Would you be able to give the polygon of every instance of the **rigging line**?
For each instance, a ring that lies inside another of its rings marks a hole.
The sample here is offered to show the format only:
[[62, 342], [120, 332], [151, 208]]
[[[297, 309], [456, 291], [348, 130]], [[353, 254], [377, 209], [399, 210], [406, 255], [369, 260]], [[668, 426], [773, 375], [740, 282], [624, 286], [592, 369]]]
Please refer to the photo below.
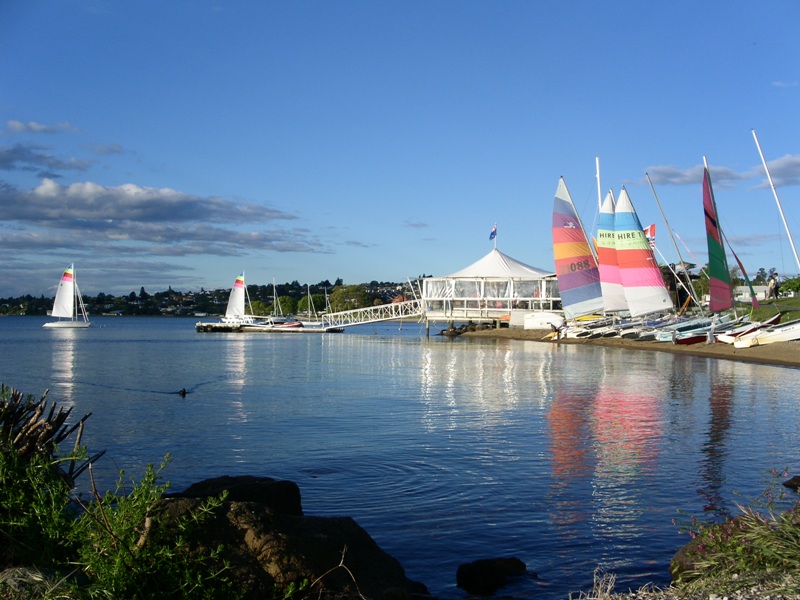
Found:
[[702, 273], [709, 279], [709, 276], [705, 268], [701, 264], [698, 259], [697, 259], [689, 248], [676, 231], [673, 233], [676, 237], [683, 245], [689, 254], [695, 262], [699, 267]]
[[687, 287], [687, 286], [670, 263], [666, 259], [657, 246], [653, 245], [654, 249], [665, 263], [666, 266], [675, 278], [676, 282], [684, 288], [689, 295], [689, 298], [695, 302], [700, 309], [701, 313], [704, 312], [702, 305], [698, 298], [696, 297], [696, 293], [693, 289], [693, 287]]
[[[663, 218], [679, 260], [683, 264], [684, 262], [682, 257], [671, 227], [661, 204], [660, 200], [647, 171], [645, 174], [658, 206]], [[702, 306], [695, 294], [692, 286], [689, 287], [693, 290], [689, 292], [693, 299], [702, 310]], [[684, 273], [688, 281], [690, 281], [689, 277], [688, 270], [684, 268]]]

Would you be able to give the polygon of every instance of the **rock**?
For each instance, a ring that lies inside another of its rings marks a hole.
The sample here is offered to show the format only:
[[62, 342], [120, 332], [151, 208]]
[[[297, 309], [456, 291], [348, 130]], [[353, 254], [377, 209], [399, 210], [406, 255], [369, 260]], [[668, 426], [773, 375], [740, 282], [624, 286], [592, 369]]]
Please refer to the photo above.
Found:
[[228, 492], [227, 500], [242, 502], [259, 502], [275, 512], [299, 516], [303, 515], [300, 492], [297, 484], [291, 481], [276, 480], [268, 477], [242, 476], [233, 477], [229, 476], [223, 476], [206, 480], [193, 484], [182, 492], [169, 494], [164, 496], [175, 498], [201, 498], [218, 496], [224, 491]]
[[[393, 598], [403, 595], [407, 598], [414, 594], [428, 594], [424, 586], [407, 578], [400, 563], [381, 549], [365, 530], [349, 517], [309, 517], [275, 512], [258, 502], [227, 501], [187, 539], [191, 554], [207, 555], [221, 544], [224, 549], [221, 559], [228, 560], [233, 570], [232, 576], [245, 598], [259, 599], [275, 597], [274, 585], [281, 589], [294, 582], [299, 585], [304, 581], [314, 585], [312, 592], [355, 595], [359, 593], [369, 598], [381, 599], [388, 590]], [[195, 498], [171, 498], [158, 501], [152, 522], [158, 527], [170, 527], [199, 506], [202, 500]]]
[[795, 475], [788, 480], [782, 483], [784, 486], [795, 491], [800, 491], [800, 476]]
[[512, 558], [499, 558], [483, 559], [460, 565], [457, 570], [456, 579], [458, 587], [471, 594], [486, 595], [491, 595], [499, 588], [507, 584], [510, 578], [527, 575], [526, 564], [519, 559], [511, 557]]

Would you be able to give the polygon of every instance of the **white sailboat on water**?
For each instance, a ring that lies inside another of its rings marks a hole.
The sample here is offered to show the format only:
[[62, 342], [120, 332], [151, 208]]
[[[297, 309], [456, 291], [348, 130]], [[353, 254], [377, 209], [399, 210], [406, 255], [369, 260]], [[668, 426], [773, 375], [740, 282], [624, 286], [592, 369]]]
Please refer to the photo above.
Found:
[[86, 328], [92, 325], [88, 319], [85, 308], [75, 277], [74, 262], [64, 272], [60, 280], [50, 316], [58, 318], [58, 320], [45, 323], [43, 328]]

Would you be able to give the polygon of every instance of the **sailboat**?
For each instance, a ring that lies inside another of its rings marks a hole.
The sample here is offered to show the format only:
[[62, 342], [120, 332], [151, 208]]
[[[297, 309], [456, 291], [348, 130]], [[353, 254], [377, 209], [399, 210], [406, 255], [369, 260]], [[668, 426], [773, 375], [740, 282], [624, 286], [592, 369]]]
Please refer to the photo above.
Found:
[[[222, 332], [241, 331], [243, 326], [261, 326], [267, 324], [265, 320], [269, 317], [257, 317], [253, 315], [245, 282], [245, 276], [243, 271], [235, 280], [230, 293], [225, 314], [218, 322], [197, 322], [195, 326], [198, 332]], [[246, 306], [250, 307], [250, 312], [246, 313]]]
[[[713, 315], [706, 324], [701, 325], [673, 336], [672, 341], [679, 344], [693, 344], [704, 340], [713, 342], [715, 325], [723, 318], [719, 314], [734, 307], [733, 292], [722, 232], [719, 222], [717, 209], [709, 172], [707, 164], [704, 168], [703, 187], [703, 206], [707, 239], [708, 256], [709, 300], [709, 311]], [[728, 318], [725, 327], [732, 327]], [[737, 324], [742, 320], [737, 319]]]
[[614, 225], [617, 263], [619, 270], [619, 277], [623, 287], [628, 309], [632, 318], [671, 311], [674, 307], [652, 248], [646, 237], [637, 214], [626, 189], [623, 187], [615, 208]]
[[[703, 203], [707, 236], [709, 263], [709, 309], [711, 313], [716, 314], [734, 307], [733, 292], [724, 244], [725, 239], [720, 224], [708, 166], [704, 166], [703, 193]], [[762, 322], [751, 322], [742, 324], [738, 327], [727, 325], [721, 330], [716, 331], [714, 326], [709, 327], [709, 341], [719, 341], [735, 344], [739, 338], [751, 339], [761, 329], [775, 326], [780, 320], [779, 314]], [[750, 289], [753, 307], [758, 309], [758, 302], [743, 265], [728, 243], [730, 249]], [[687, 333], [684, 343], [694, 338]], [[703, 332], [697, 331], [694, 339]]]
[[552, 224], [553, 246], [557, 277], [563, 310], [567, 321], [573, 321], [581, 317], [603, 312], [603, 301], [599, 270], [584, 230], [562, 176], [559, 181], [555, 197]]
[[86, 328], [92, 325], [88, 319], [85, 308], [75, 277], [74, 262], [64, 272], [58, 286], [51, 315], [60, 320], [44, 323], [43, 328]]

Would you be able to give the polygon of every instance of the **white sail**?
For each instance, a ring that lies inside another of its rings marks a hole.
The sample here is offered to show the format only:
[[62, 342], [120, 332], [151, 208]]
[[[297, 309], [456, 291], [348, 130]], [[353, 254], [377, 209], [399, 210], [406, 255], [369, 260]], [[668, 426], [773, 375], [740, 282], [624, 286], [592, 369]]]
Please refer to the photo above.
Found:
[[53, 307], [51, 314], [53, 317], [64, 318], [73, 318], [75, 315], [75, 294], [74, 271], [74, 264], [71, 264], [64, 272], [58, 286]]
[[244, 273], [242, 272], [236, 279], [232, 288], [229, 298], [225, 315], [225, 319], [242, 319], [245, 315], [245, 293], [246, 295]]

